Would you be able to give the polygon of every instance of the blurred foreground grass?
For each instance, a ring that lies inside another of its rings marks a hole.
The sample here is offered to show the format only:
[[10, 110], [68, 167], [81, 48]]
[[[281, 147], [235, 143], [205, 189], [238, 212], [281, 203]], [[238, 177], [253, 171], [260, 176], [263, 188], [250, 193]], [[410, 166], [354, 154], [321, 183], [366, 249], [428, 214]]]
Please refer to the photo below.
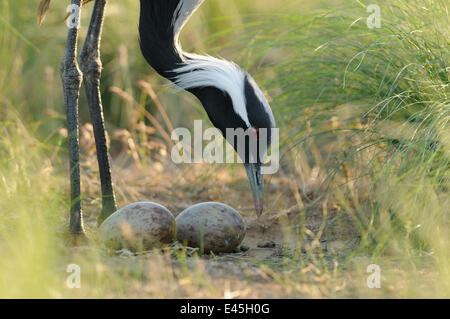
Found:
[[[450, 205], [449, 186], [450, 174], [449, 29], [448, 6], [445, 1], [379, 1], [382, 12], [382, 29], [368, 29], [365, 23], [368, 14], [361, 2], [332, 1], [327, 4], [311, 1], [287, 1], [281, 6], [273, 1], [207, 1], [182, 35], [186, 49], [215, 53], [234, 60], [252, 73], [270, 97], [282, 136], [282, 171], [267, 181], [267, 219], [258, 223], [248, 212], [244, 214], [253, 228], [269, 229], [280, 230], [286, 243], [271, 255], [255, 258], [246, 255], [198, 257], [189, 255], [189, 251], [176, 249], [135, 256], [107, 251], [95, 245], [84, 248], [65, 247], [68, 211], [68, 178], [61, 88], [57, 71], [67, 30], [62, 23], [65, 3], [55, 2], [41, 30], [36, 27], [36, 5], [24, 0], [2, 1], [0, 8], [0, 297], [406, 297], [450, 297]], [[152, 126], [143, 108], [163, 122], [156, 103], [164, 105], [174, 126], [192, 127], [193, 119], [206, 118], [197, 102], [187, 94], [176, 94], [147, 68], [138, 50], [136, 28], [138, 1], [110, 2], [103, 45], [104, 70], [102, 87], [113, 156], [114, 177], [120, 206], [139, 200], [154, 200], [166, 205], [175, 213], [196, 201], [221, 200], [245, 212], [250, 196], [240, 168], [213, 165], [175, 166], [169, 163], [169, 146], [161, 131]], [[87, 123], [81, 129], [83, 201], [90, 233], [95, 234], [95, 218], [100, 209], [98, 175], [91, 129]], [[382, 272], [382, 289], [368, 289], [366, 266], [374, 263], [380, 265]], [[68, 289], [66, 266], [77, 263], [82, 268], [82, 289]], [[87, 109], [82, 96], [81, 113], [83, 123], [87, 121]], [[144, 90], [149, 84], [156, 90], [157, 98]], [[82, 26], [85, 32], [89, 15], [84, 11]]]

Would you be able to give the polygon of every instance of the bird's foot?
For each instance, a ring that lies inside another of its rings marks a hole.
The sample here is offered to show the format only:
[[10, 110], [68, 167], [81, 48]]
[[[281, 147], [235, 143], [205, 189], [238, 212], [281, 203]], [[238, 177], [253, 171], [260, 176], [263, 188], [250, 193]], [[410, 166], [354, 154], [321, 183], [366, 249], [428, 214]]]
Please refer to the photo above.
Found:
[[111, 215], [117, 211], [115, 200], [114, 199], [103, 203], [102, 210], [100, 214], [97, 219], [97, 226], [100, 227], [100, 226], [103, 222], [105, 220]]
[[69, 234], [69, 236], [66, 245], [69, 247], [74, 247], [87, 246], [89, 243], [89, 237], [83, 232], [84, 233]]

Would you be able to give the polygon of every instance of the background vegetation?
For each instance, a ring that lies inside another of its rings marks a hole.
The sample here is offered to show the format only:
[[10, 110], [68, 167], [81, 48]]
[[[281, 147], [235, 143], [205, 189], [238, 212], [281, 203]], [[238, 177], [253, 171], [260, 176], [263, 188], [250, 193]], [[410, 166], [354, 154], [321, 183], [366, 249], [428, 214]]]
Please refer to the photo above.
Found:
[[[58, 71], [66, 34], [64, 1], [54, 1], [41, 29], [36, 24], [38, 0], [2, 0], [0, 8], [0, 297], [356, 297], [450, 297], [450, 208], [449, 183], [450, 179], [449, 8], [446, 0], [375, 1], [381, 7], [382, 25], [381, 29], [369, 29], [366, 24], [368, 1], [331, 1], [207, 0], [189, 23], [181, 37], [186, 51], [205, 52], [231, 59], [252, 73], [269, 98], [282, 134], [282, 171], [268, 180], [268, 226], [276, 219], [286, 241], [278, 255], [255, 260], [242, 256], [191, 256], [189, 251], [173, 248], [138, 256], [109, 252], [94, 244], [83, 248], [66, 248], [65, 241], [68, 212], [68, 176], [64, 109]], [[201, 107], [188, 93], [177, 93], [148, 67], [139, 52], [137, 34], [138, 0], [122, 0], [109, 2], [102, 47], [103, 70], [102, 89], [107, 126], [110, 137], [114, 176], [120, 206], [141, 199], [160, 201], [177, 214], [183, 208], [201, 200], [222, 200], [245, 212], [250, 198], [242, 168], [217, 165], [173, 166], [167, 154], [171, 151], [167, 135], [171, 127], [191, 127], [194, 119], [207, 119]], [[83, 185], [83, 202], [91, 235], [95, 233], [95, 219], [100, 209], [98, 175], [88, 112], [83, 94], [80, 102]], [[66, 287], [66, 266], [72, 262], [83, 268], [83, 288], [72, 290]], [[367, 264], [381, 265], [383, 280], [381, 289], [368, 289], [365, 284]], [[238, 278], [231, 269], [249, 264], [265, 279]], [[81, 33], [86, 33], [91, 5], [85, 5]], [[315, 229], [307, 219], [317, 215], [323, 221]], [[209, 269], [215, 262], [228, 269], [223, 277], [218, 268]], [[165, 122], [162, 110], [168, 113], [170, 123]], [[244, 215], [255, 224], [250, 211]], [[154, 126], [153, 116], [161, 124]]]

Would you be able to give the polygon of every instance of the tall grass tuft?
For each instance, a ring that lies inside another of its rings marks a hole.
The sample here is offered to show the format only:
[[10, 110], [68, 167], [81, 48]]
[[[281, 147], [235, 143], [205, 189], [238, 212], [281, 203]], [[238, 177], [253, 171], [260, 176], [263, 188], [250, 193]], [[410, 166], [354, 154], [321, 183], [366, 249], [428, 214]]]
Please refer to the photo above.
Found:
[[[328, 167], [323, 183], [339, 204], [339, 209], [352, 215], [359, 228], [361, 238], [359, 247], [352, 255], [359, 253], [367, 254], [375, 259], [388, 256], [396, 256], [417, 266], [419, 256], [427, 256], [427, 265], [436, 271], [436, 284], [441, 296], [449, 296], [450, 247], [448, 241], [450, 230], [450, 144], [449, 49], [449, 8], [445, 1], [395, 1], [380, 1], [382, 24], [380, 29], [370, 29], [366, 24], [367, 13], [362, 2], [342, 10], [333, 10], [326, 13], [301, 15], [295, 13], [274, 17], [267, 23], [249, 27], [245, 42], [252, 40], [251, 47], [254, 63], [250, 67], [260, 72], [259, 77], [272, 94], [278, 121], [284, 135], [285, 152], [294, 152], [297, 156], [305, 156], [311, 166]], [[319, 156], [314, 155], [314, 148], [319, 145]]]

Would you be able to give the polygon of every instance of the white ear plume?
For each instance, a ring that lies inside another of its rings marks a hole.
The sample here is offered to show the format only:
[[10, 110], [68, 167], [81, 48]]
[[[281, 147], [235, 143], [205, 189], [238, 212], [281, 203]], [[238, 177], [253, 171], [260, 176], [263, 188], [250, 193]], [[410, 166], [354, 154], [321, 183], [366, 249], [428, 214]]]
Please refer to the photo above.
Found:
[[232, 101], [234, 110], [250, 128], [250, 125], [246, 108], [246, 100], [244, 92], [245, 78], [244, 71], [238, 66], [232, 62], [208, 56], [204, 56], [184, 53], [187, 58], [184, 65], [174, 70], [178, 74], [175, 78], [175, 82], [181, 89], [188, 89], [198, 87], [203, 87], [212, 86], [228, 94]]
[[186, 23], [198, 7], [202, 4], [204, 0], [180, 0], [175, 12], [172, 24], [174, 28], [175, 40], [175, 44], [179, 53], [185, 58], [182, 66], [173, 70], [177, 75], [174, 82], [182, 89], [188, 89], [198, 87], [203, 87], [212, 86], [228, 94], [232, 100], [234, 112], [239, 115], [249, 128], [250, 126], [246, 108], [246, 102], [244, 90], [245, 72], [238, 66], [232, 62], [208, 56], [203, 56], [195, 54], [190, 54], [183, 51], [179, 43], [179, 34]]

